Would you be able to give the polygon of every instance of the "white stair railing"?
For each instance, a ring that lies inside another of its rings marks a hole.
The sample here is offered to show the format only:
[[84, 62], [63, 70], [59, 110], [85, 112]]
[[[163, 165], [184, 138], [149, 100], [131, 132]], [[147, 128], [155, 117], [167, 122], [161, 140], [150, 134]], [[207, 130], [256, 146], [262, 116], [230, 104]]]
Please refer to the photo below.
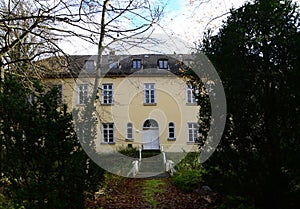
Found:
[[139, 162], [141, 162], [142, 158], [142, 148], [140, 146], [139, 151]]
[[139, 158], [138, 160], [134, 160], [132, 163], [132, 167], [130, 171], [128, 172], [127, 176], [128, 178], [131, 174], [134, 178], [136, 176], [139, 171], [141, 163], [142, 157], [142, 150], [143, 149], [139, 148]]
[[[165, 166], [165, 171], [169, 173], [171, 176], [176, 172], [175, 167], [174, 169], [175, 163], [171, 160], [167, 160], [165, 151], [164, 150], [163, 146], [161, 146], [161, 152], [163, 156], [163, 162]], [[132, 162], [132, 167], [130, 171], [128, 172], [127, 177], [131, 176], [134, 177], [138, 174], [140, 167], [142, 159], [142, 150], [143, 149], [139, 148], [139, 159]]]
[[174, 167], [174, 162], [171, 160], [167, 160], [166, 163], [166, 172], [170, 173], [171, 177], [176, 171]]
[[176, 172], [175, 167], [174, 169], [175, 163], [171, 160], [167, 160], [165, 152], [163, 146], [161, 146], [161, 151], [163, 156], [163, 160], [165, 167], [165, 171], [169, 173], [170, 173], [171, 176]]
[[132, 167], [130, 171], [128, 172], [127, 176], [128, 178], [131, 174], [134, 178], [136, 176], [139, 171], [140, 163], [138, 160], [134, 160], [132, 163]]
[[165, 166], [166, 163], [166, 154], [165, 154], [163, 146], [161, 146], [161, 150], [163, 157], [163, 162]]

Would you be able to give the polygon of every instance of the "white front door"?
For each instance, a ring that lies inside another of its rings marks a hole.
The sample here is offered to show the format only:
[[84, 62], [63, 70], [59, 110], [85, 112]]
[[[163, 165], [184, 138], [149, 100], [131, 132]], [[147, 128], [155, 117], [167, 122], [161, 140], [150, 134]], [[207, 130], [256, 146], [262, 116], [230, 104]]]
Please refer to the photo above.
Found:
[[149, 119], [145, 121], [143, 125], [143, 140], [142, 142], [144, 151], [145, 150], [159, 150], [160, 148], [159, 135], [159, 131], [158, 124], [155, 120], [151, 119]]
[[159, 131], [158, 129], [156, 130], [143, 130], [143, 149], [146, 150], [158, 150], [159, 148]]

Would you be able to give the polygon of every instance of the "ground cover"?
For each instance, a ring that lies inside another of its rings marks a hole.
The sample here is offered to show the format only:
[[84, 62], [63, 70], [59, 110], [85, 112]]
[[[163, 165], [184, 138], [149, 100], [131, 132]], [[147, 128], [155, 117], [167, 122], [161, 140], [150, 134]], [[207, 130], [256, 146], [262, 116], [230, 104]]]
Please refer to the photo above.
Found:
[[86, 207], [90, 209], [112, 209], [110, 208], [118, 209], [153, 208], [183, 209], [186, 208], [193, 209], [193, 208], [197, 209], [212, 208], [219, 199], [219, 196], [202, 188], [197, 189], [191, 192], [183, 191], [174, 185], [172, 183], [170, 178], [135, 179], [131, 178], [125, 178], [113, 175], [109, 175], [100, 189], [99, 192], [94, 195], [96, 196], [86, 202]]

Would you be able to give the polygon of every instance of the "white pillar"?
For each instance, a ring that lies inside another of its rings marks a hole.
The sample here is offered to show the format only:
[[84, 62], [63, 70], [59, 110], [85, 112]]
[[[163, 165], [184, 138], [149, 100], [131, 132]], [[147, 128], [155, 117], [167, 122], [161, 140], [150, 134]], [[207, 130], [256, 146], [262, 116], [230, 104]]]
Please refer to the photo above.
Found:
[[162, 145], [161, 147], [161, 151], [163, 156], [163, 161], [165, 165], [166, 163], [166, 156]]
[[141, 163], [142, 157], [142, 150], [140, 146], [139, 151], [139, 160]]

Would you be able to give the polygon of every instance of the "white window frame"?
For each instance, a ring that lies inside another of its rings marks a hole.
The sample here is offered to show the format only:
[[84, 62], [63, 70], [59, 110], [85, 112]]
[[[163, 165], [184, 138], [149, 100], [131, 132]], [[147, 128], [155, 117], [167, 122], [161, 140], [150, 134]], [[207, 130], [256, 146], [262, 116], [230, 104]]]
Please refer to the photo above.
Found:
[[196, 141], [199, 137], [199, 124], [195, 122], [188, 122], [187, 125], [187, 142], [190, 143], [195, 143]]
[[[115, 143], [114, 130], [114, 123], [102, 123], [101, 126], [102, 139], [102, 143], [108, 144]], [[104, 133], [107, 132], [106, 134]], [[111, 136], [112, 133], [112, 138]]]
[[132, 67], [134, 70], [138, 70], [142, 69], [142, 60], [140, 59], [133, 59], [132, 63]]
[[144, 86], [144, 104], [156, 104], [156, 94], [155, 83], [145, 83]]
[[133, 132], [133, 123], [132, 122], [128, 122], [126, 126], [126, 139], [129, 140], [133, 140], [134, 139]]
[[158, 62], [158, 69], [169, 69], [169, 66], [168, 59], [159, 59]]
[[194, 93], [194, 88], [190, 85], [187, 84], [186, 87], [186, 103], [189, 104], [195, 104], [197, 103], [196, 100]]
[[[173, 122], [169, 122], [168, 127], [168, 139], [173, 140], [177, 139], [176, 138], [176, 134], [175, 123]], [[172, 132], [174, 136], [173, 137], [169, 135], [171, 135]], [[170, 131], [170, 129], [173, 129], [173, 131]]]
[[83, 105], [86, 104], [87, 101], [89, 96], [89, 85], [87, 84], [79, 84], [77, 85], [78, 97], [78, 103], [79, 105]]
[[[114, 88], [113, 83], [103, 83], [102, 86], [102, 98], [101, 103], [104, 104], [110, 105], [114, 103]], [[111, 86], [111, 88], [107, 88], [109, 87]]]

